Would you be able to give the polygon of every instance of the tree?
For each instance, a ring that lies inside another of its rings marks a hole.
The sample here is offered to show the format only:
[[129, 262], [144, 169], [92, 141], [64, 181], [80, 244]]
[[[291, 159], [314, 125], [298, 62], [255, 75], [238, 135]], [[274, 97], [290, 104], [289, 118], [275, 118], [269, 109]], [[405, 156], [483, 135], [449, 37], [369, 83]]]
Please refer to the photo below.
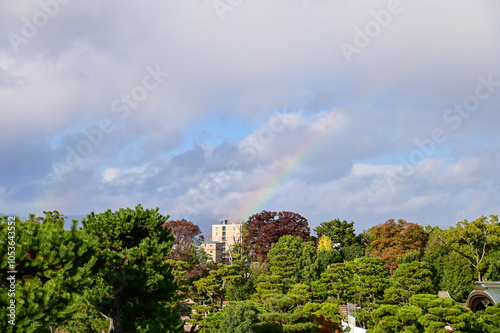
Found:
[[353, 291], [353, 283], [352, 285], [353, 277], [353, 273], [351, 269], [347, 267], [345, 263], [337, 263], [332, 265], [324, 271], [321, 275], [321, 282], [327, 286], [328, 294], [329, 296], [333, 296], [340, 300], [341, 299], [346, 301], [352, 297]]
[[267, 254], [271, 248], [272, 244], [277, 242], [282, 236], [289, 235], [302, 238], [306, 241], [310, 239], [310, 231], [307, 220], [299, 214], [287, 211], [281, 212], [276, 212], [262, 211], [262, 212], [251, 216], [246, 223], [247, 227], [246, 234], [244, 238], [244, 242], [248, 247], [255, 259], [259, 261], [267, 261]]
[[269, 262], [271, 263], [270, 269], [273, 274], [281, 276], [286, 290], [288, 285], [301, 282], [310, 283], [319, 277], [319, 264], [316, 258], [316, 250], [313, 242], [306, 242], [301, 238], [288, 235], [280, 238], [278, 242], [273, 244], [271, 249], [268, 253]]
[[440, 283], [440, 290], [448, 291], [451, 297], [458, 302], [465, 302], [469, 294], [475, 288], [475, 271], [464, 258], [455, 252], [451, 252], [444, 256], [442, 266], [442, 275]]
[[365, 248], [363, 245], [357, 244], [351, 244], [353, 245], [346, 246], [340, 249], [340, 252], [342, 257], [344, 261], [352, 261], [358, 258], [365, 256]]
[[320, 225], [313, 229], [316, 233], [318, 237], [327, 236], [331, 240], [333, 244], [339, 244], [340, 247], [349, 246], [358, 243], [358, 240], [355, 234], [354, 229], [354, 223], [352, 220], [350, 223], [345, 220], [343, 221], [337, 218], [328, 222], [322, 222]]
[[171, 228], [174, 239], [173, 248], [170, 255], [173, 259], [178, 260], [188, 261], [189, 257], [192, 253], [193, 246], [199, 246], [203, 242], [204, 238], [201, 234], [201, 231], [199, 227], [191, 222], [184, 219], [180, 220], [176, 220], [163, 223], [163, 227]]
[[319, 238], [318, 243], [317, 250], [318, 254], [319, 252], [332, 250], [332, 243], [330, 239], [327, 235], [323, 235]]
[[399, 303], [401, 302], [408, 303], [411, 296], [418, 294], [434, 294], [435, 292], [432, 280], [432, 273], [429, 269], [427, 262], [413, 262], [400, 265], [390, 279], [391, 287], [385, 290], [385, 299], [395, 303]]
[[198, 293], [203, 296], [202, 304], [204, 304], [207, 296], [210, 301], [210, 305], [217, 309], [217, 302], [220, 302], [218, 308], [221, 309], [224, 301], [228, 286], [241, 283], [242, 279], [242, 275], [238, 275], [239, 267], [236, 265], [232, 265], [218, 264], [216, 269], [211, 270], [208, 276], [200, 279], [194, 283], [197, 288]]
[[353, 283], [358, 294], [358, 298], [359, 304], [363, 306], [366, 301], [375, 304], [377, 300], [382, 298], [384, 291], [389, 285], [388, 275], [381, 259], [377, 257], [362, 257], [355, 260], [346, 264], [346, 268], [352, 270], [354, 277], [354, 281]]
[[330, 250], [326, 251], [322, 251], [317, 254], [317, 260], [319, 264], [319, 272], [320, 274], [330, 266], [331, 264], [338, 263], [342, 262], [342, 256], [340, 252], [336, 250]]
[[422, 295], [415, 295], [410, 298], [410, 304], [418, 307], [422, 309], [422, 314], [418, 317], [418, 321], [424, 332], [448, 332], [447, 325], [455, 332], [482, 333], [484, 332], [481, 324], [474, 316], [471, 310], [467, 308], [450, 298], [444, 298], [434, 295], [420, 294]]
[[176, 332], [182, 330], [182, 322], [171, 300], [175, 290], [174, 279], [171, 267], [165, 258], [170, 252], [174, 241], [170, 228], [161, 227], [168, 218], [159, 214], [158, 209], [145, 209], [140, 204], [134, 209], [120, 209], [114, 212], [110, 210], [100, 214], [91, 213], [82, 221], [86, 235], [96, 239], [96, 247], [98, 260], [93, 271], [95, 282], [91, 289], [86, 290], [86, 297], [104, 317], [110, 321], [111, 330], [116, 333], [133, 330], [144, 332], [154, 332], [161, 331]]
[[261, 302], [264, 297], [271, 294], [279, 294], [283, 293], [284, 284], [283, 284], [281, 276], [277, 275], [272, 275], [262, 274], [258, 276], [256, 286], [255, 285], [256, 292], [252, 298], [256, 301]]
[[371, 235], [374, 239], [370, 245], [373, 249], [370, 254], [380, 257], [384, 261], [384, 265], [388, 268], [391, 274], [394, 272], [398, 265], [398, 258], [404, 254], [415, 250], [423, 252], [428, 240], [428, 235], [421, 226], [415, 223], [409, 223], [400, 218], [397, 223], [393, 219], [389, 219], [385, 223], [377, 225], [369, 229]]
[[317, 332], [332, 333], [337, 333], [342, 332], [342, 328], [339, 324], [343, 317], [340, 313], [340, 309], [338, 304], [327, 302], [321, 303], [308, 303], [304, 305], [303, 310], [312, 313], [312, 321], [316, 324], [317, 328]]
[[201, 323], [202, 327], [199, 333], [267, 333], [280, 332], [280, 326], [274, 323], [265, 323], [260, 319], [261, 313], [267, 312], [264, 308], [255, 303], [247, 301], [242, 302], [230, 302], [221, 312], [209, 314]]
[[410, 303], [401, 307], [394, 305], [383, 305], [372, 312], [372, 318], [374, 322], [374, 327], [368, 331], [371, 333], [413, 332], [436, 333], [458, 332], [477, 333], [484, 332], [481, 322], [475, 318], [471, 310], [464, 307], [450, 298], [442, 298], [436, 295], [417, 294], [410, 298]]
[[488, 306], [485, 311], [481, 311], [475, 314], [484, 322], [485, 333], [500, 333], [500, 303], [498, 303], [494, 306]]
[[447, 291], [453, 299], [459, 302], [465, 302], [469, 293], [474, 289], [476, 278], [474, 269], [465, 258], [453, 251], [440, 240], [443, 232], [440, 228], [427, 226], [425, 231], [429, 232], [429, 241], [426, 247], [422, 260], [428, 263], [430, 269], [433, 273], [433, 281], [438, 290]]
[[[31, 213], [29, 221], [23, 222], [18, 218], [12, 219], [4, 218], [0, 226], [0, 233], [4, 238], [0, 242], [0, 251], [1, 255], [0, 266], [2, 273], [0, 284], [3, 291], [9, 291], [10, 281], [6, 278], [12, 276], [6, 271], [16, 271], [15, 298], [9, 298], [7, 292], [2, 292], [0, 298], [0, 332], [49, 332], [53, 329], [62, 327], [73, 321], [78, 314], [78, 300], [83, 289], [90, 284], [93, 278], [91, 270], [96, 261], [93, 239], [84, 236], [80, 230], [69, 231], [64, 229], [64, 216], [57, 211], [44, 212], [44, 217], [36, 217]], [[16, 311], [15, 326], [8, 323], [12, 318], [7, 317], [6, 310], [12, 299], [15, 299]], [[9, 251], [15, 258], [10, 264], [9, 259]]]
[[316, 326], [312, 318], [312, 312], [305, 310], [303, 306], [305, 302], [304, 296], [293, 293], [289, 293], [287, 294], [270, 294], [262, 299], [267, 311], [261, 315], [262, 320], [268, 323], [278, 323], [282, 328], [282, 332], [313, 332]]
[[257, 312], [249, 306], [244, 303], [238, 303], [226, 307], [222, 313], [219, 332], [224, 333], [247, 333], [254, 332], [253, 326], [259, 322], [257, 316]]
[[487, 263], [488, 269], [484, 276], [487, 280], [492, 281], [499, 281], [500, 279], [500, 248], [499, 250], [490, 252], [487, 258]]
[[367, 332], [372, 333], [398, 333], [402, 332], [407, 333], [419, 332], [417, 326], [419, 326], [418, 319], [422, 314], [422, 310], [419, 307], [406, 305], [402, 307], [395, 305], [381, 305], [380, 307], [374, 310], [371, 314], [375, 326]]
[[489, 220], [485, 215], [471, 222], [465, 220], [457, 223], [456, 227], [450, 227], [448, 231], [441, 234], [439, 238], [444, 244], [467, 260], [471, 266], [475, 269], [477, 273], [478, 281], [483, 281], [484, 275], [488, 268], [486, 264], [488, 262], [486, 259], [488, 254], [500, 247], [500, 224], [498, 220], [498, 215], [490, 215]]

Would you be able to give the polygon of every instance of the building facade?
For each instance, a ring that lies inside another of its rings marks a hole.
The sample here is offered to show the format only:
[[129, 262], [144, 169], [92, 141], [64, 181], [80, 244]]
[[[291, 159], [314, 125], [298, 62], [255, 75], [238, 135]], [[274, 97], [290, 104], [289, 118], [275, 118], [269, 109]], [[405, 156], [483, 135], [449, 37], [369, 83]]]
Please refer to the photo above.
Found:
[[200, 247], [211, 257], [213, 262], [216, 263], [222, 263], [223, 261], [223, 251], [224, 245], [222, 242], [212, 241], [208, 241], [201, 244]]
[[216, 224], [212, 225], [212, 241], [219, 242], [223, 243], [223, 247], [222, 262], [227, 264], [231, 264], [231, 257], [230, 252], [233, 246], [238, 242], [242, 242], [243, 232], [243, 228], [242, 224], [229, 224], [227, 219], [220, 220], [220, 224]]

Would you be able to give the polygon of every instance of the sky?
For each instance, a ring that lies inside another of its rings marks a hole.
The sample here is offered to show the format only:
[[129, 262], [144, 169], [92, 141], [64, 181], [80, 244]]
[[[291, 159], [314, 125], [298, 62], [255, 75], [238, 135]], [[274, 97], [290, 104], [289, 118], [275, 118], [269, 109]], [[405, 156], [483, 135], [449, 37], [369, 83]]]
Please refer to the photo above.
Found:
[[110, 1], [40, 0], [42, 1], [0, 1], [0, 213], [23, 215], [55, 210], [67, 215], [83, 215], [139, 205], [149, 208], [159, 207], [162, 214], [196, 223], [209, 235], [209, 226], [223, 218], [237, 223], [262, 210], [295, 212], [307, 218], [311, 227], [333, 219], [353, 221], [358, 232], [392, 218], [445, 228], [464, 220], [500, 212], [500, 19], [500, 3], [496, 0], [391, 1], [365, 0], [152, 0], [140, 2]]

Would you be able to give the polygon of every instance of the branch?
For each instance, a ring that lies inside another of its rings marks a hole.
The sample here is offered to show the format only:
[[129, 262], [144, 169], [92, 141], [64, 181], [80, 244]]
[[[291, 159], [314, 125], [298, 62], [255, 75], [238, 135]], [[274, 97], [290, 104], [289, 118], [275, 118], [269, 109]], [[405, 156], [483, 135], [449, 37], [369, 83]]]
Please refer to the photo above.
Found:
[[482, 262], [483, 259], [485, 255], [486, 249], [486, 245], [488, 244], [487, 239], [487, 230], [485, 227], [484, 232], [485, 240], [483, 244], [483, 250], [480, 262]]
[[[102, 316], [110, 321], [110, 325], [108, 331], [108, 333], [110, 333], [113, 327], [113, 320], [112, 318], [105, 315], [101, 312], [100, 311], [101, 316]], [[105, 333], [104, 331], [101, 332]]]
[[471, 265], [472, 266], [477, 269], [477, 265], [475, 265], [471, 259], [464, 253], [458, 249], [453, 248], [451, 245], [447, 244], [445, 240], [440, 236], [442, 235], [438, 235], [438, 239], [446, 246], [453, 251], [457, 252], [459, 254], [468, 261]]

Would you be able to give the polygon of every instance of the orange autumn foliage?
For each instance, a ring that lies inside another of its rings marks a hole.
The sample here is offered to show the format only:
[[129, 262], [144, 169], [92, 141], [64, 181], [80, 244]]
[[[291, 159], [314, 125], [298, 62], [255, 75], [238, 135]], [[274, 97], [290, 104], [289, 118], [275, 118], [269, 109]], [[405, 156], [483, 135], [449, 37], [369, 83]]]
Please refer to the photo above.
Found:
[[369, 245], [374, 248], [371, 252], [372, 255], [380, 257], [384, 262], [384, 266], [389, 270], [391, 274], [395, 271], [398, 266], [398, 258], [406, 253], [413, 251], [418, 251], [422, 253], [427, 243], [429, 235], [421, 226], [415, 223], [410, 223], [400, 218], [396, 223], [393, 219], [389, 219], [385, 223], [377, 225], [369, 229], [370, 233], [374, 240]]

